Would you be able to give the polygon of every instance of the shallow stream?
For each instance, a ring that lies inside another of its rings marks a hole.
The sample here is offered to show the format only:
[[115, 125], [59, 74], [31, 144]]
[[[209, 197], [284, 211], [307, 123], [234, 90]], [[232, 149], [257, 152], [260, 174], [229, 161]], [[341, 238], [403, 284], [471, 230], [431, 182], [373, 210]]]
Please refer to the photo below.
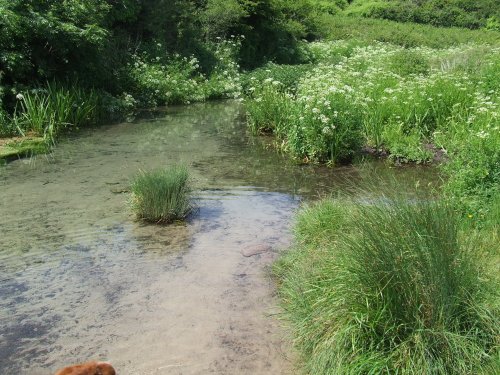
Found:
[[[279, 319], [279, 309], [268, 267], [280, 251], [289, 246], [294, 213], [301, 202], [363, 186], [372, 189], [394, 179], [409, 185], [430, 183], [435, 178], [427, 168], [392, 168], [382, 163], [371, 163], [363, 166], [332, 168], [296, 165], [265, 145], [268, 141], [249, 136], [245, 130], [242, 106], [234, 101], [169, 108], [137, 121], [82, 131], [59, 144], [52, 155], [14, 161], [0, 168], [0, 374], [52, 374], [59, 367], [92, 359], [109, 360], [121, 374], [294, 374], [291, 362], [293, 354]], [[129, 182], [138, 170], [171, 165], [180, 162], [188, 165], [192, 173], [196, 211], [185, 224], [169, 226], [144, 225], [135, 220], [127, 204]], [[271, 245], [273, 252], [246, 258], [240, 254], [243, 247], [263, 243]]]

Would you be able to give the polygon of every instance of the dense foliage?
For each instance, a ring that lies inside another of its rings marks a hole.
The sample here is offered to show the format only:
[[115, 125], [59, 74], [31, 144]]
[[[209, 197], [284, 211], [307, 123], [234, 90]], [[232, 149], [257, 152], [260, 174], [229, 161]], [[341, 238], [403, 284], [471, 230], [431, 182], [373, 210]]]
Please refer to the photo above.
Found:
[[443, 27], [449, 27], [453, 26], [473, 29], [484, 28], [495, 29], [500, 30], [500, 3], [495, 0], [355, 0], [352, 5], [346, 12], [350, 14], [359, 14], [367, 17], [382, 18], [402, 22], [411, 22], [427, 24]]
[[[371, 204], [348, 201], [326, 201], [298, 216], [297, 245], [276, 267], [285, 306], [307, 369], [314, 374], [367, 374], [371, 373], [434, 374], [498, 373], [498, 308], [485, 267], [488, 262], [498, 265], [500, 205], [500, 3], [495, 0], [159, 0], [0, 0], [0, 137], [18, 136], [4, 153], [26, 155], [35, 147], [45, 150], [62, 131], [121, 118], [137, 108], [243, 96], [250, 129], [258, 134], [273, 133], [278, 147], [300, 162], [345, 163], [364, 153], [387, 155], [395, 162], [439, 163], [445, 178], [441, 203], [404, 202], [385, 200]], [[169, 222], [186, 216], [190, 210], [187, 171], [182, 167], [139, 174], [132, 184], [132, 205], [139, 218], [155, 222]], [[480, 259], [486, 253], [492, 258]]]
[[234, 79], [240, 64], [244, 67], [254, 67], [267, 61], [294, 63], [304, 59], [300, 45], [301, 38], [313, 38], [319, 35], [316, 19], [324, 13], [335, 13], [348, 4], [342, 0], [323, 1], [305, 0], [294, 2], [279, 0], [96, 0], [35, 1], [31, 0], [0, 0], [0, 121], [0, 133], [9, 134], [13, 128], [8, 122], [18, 106], [17, 94], [40, 88], [45, 89], [47, 82], [59, 82], [66, 86], [80, 86], [88, 90], [97, 90], [103, 112], [108, 112], [111, 118], [133, 106], [146, 106], [230, 96], [240, 88]]
[[[164, 0], [68, 0], [62, 1], [0, 0], [0, 69], [4, 86], [11, 87], [21, 85], [32, 86], [34, 82], [56, 79], [80, 79], [82, 84], [91, 84], [112, 92], [126, 87], [126, 77], [119, 75], [133, 54], [140, 52], [161, 52], [163, 58], [175, 53], [187, 56], [194, 54], [202, 61], [203, 69], [211, 69], [210, 62], [215, 63], [210, 45], [205, 42], [232, 34], [245, 36], [241, 54], [246, 64], [254, 65], [265, 59], [292, 60], [298, 54], [294, 49], [297, 39], [311, 34], [315, 28], [314, 17], [328, 3], [334, 12], [336, 2], [341, 6], [346, 5], [341, 1], [326, 1], [318, 2], [306, 0], [291, 3], [279, 0], [200, 0], [196, 1]], [[157, 43], [163, 45], [160, 51], [156, 47]]]
[[489, 209], [490, 203], [500, 192], [500, 151], [498, 69], [499, 50], [486, 45], [475, 45], [438, 49], [419, 47], [408, 49], [389, 44], [352, 41], [314, 42], [309, 45], [309, 52], [317, 64], [307, 70], [300, 66], [289, 67], [285, 76], [282, 67], [272, 66], [254, 73], [266, 78], [251, 80], [246, 83], [249, 96], [246, 102], [250, 125], [255, 132], [273, 132], [278, 138], [277, 146], [300, 160], [336, 163], [348, 160], [365, 145], [377, 152], [387, 152], [393, 160], [423, 162], [432, 161], [437, 150], [452, 160], [442, 165], [449, 178], [445, 190], [460, 203], [465, 212], [481, 215]]

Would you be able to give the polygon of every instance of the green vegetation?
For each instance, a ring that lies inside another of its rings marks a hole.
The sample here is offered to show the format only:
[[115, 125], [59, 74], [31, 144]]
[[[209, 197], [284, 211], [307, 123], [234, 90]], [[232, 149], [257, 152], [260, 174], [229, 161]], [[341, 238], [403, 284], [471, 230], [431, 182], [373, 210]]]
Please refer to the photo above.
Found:
[[426, 24], [442, 27], [460, 27], [472, 29], [484, 28], [500, 30], [498, 23], [500, 20], [500, 4], [494, 0], [475, 0], [471, 1], [463, 0], [354, 0], [350, 6], [346, 11], [347, 14], [366, 17], [381, 18], [401, 22], [410, 22]]
[[407, 202], [387, 199], [369, 203], [338, 199], [324, 201], [301, 211], [296, 227], [296, 246], [274, 266], [280, 284], [279, 289], [286, 315], [292, 326], [296, 344], [303, 355], [306, 372], [312, 374], [449, 374], [494, 373], [493, 366], [498, 366], [499, 308], [497, 295], [484, 265], [491, 259], [484, 259], [486, 248], [463, 234], [459, 215], [446, 203]]
[[320, 33], [316, 21], [324, 13], [333, 14], [348, 5], [344, 0], [327, 1], [305, 0], [290, 2], [279, 0], [189, 0], [148, 0], [139, 2], [135, 0], [88, 0], [48, 1], [0, 0], [0, 137], [23, 136], [30, 132], [45, 137], [49, 146], [63, 130], [108, 121], [120, 120], [140, 108], [213, 99], [237, 97], [241, 92], [240, 67], [253, 68], [272, 60], [281, 63], [294, 63], [307, 60], [303, 53], [300, 40], [304, 38], [316, 38]]
[[338, 15], [340, 16], [330, 17], [329, 22], [324, 24], [324, 32], [330, 39], [337, 40], [358, 40], [370, 43], [376, 41], [384, 42], [407, 47], [413, 47], [424, 46], [434, 48], [445, 48], [458, 45], [472, 43], [483, 44], [487, 43], [492, 44], [500, 42], [500, 32], [496, 31], [472, 30], [457, 28], [440, 28], [429, 25], [410, 23], [401, 23], [393, 21], [369, 18], [349, 17]]
[[[345, 199], [327, 200], [306, 209], [298, 216], [295, 247], [275, 265], [281, 295], [308, 373], [317, 374], [491, 374], [499, 372], [499, 310], [494, 274], [499, 265], [500, 183], [500, 2], [492, 0], [188, 0], [65, 0], [0, 0], [0, 156], [26, 155], [48, 149], [64, 131], [120, 119], [140, 108], [243, 96], [249, 127], [256, 134], [274, 134], [276, 146], [300, 162], [339, 165], [367, 152], [399, 162], [431, 163], [438, 160], [445, 181], [438, 202], [390, 200], [355, 202]], [[132, 205], [139, 219], [155, 222], [172, 222], [189, 214], [188, 173], [184, 166], [139, 173], [132, 185]]]
[[160, 169], [147, 172], [141, 172], [134, 180], [132, 184], [132, 207], [138, 218], [149, 222], [162, 223], [168, 223], [185, 218], [191, 210], [191, 206], [189, 200], [189, 174], [187, 168], [182, 166], [176, 166], [166, 169]]
[[15, 158], [45, 153], [48, 151], [49, 146], [44, 138], [38, 137], [24, 137], [21, 139], [10, 139], [6, 142], [0, 142], [0, 160], [5, 159]]
[[17, 98], [19, 102], [13, 117], [13, 122], [17, 131], [22, 135], [28, 132], [32, 132], [51, 141], [63, 130], [69, 127], [78, 127], [95, 123], [98, 117], [98, 96], [96, 92], [91, 90], [87, 91], [76, 87], [66, 88], [49, 84], [43, 89], [29, 91], [24, 94], [18, 94]]
[[[312, 42], [301, 46], [310, 63], [295, 66], [270, 64], [246, 75], [242, 81], [249, 127], [255, 134], [272, 133], [276, 138], [276, 146], [301, 162], [343, 163], [350, 160], [364, 148], [401, 162], [429, 163], [438, 160], [445, 182], [438, 201], [432, 203], [417, 199], [409, 202], [384, 198], [379, 201], [325, 200], [300, 212], [295, 233], [295, 245], [276, 263], [275, 268], [286, 319], [290, 322], [295, 342], [302, 356], [301, 364], [309, 374], [369, 374], [390, 373], [413, 374], [493, 374], [499, 371], [499, 311], [496, 274], [499, 260], [500, 190], [500, 33], [486, 30], [470, 30], [347, 16], [361, 2], [355, 2], [342, 13], [322, 18], [322, 34], [332, 39]], [[486, 15], [471, 14], [485, 22], [472, 28], [485, 28]]]
[[499, 93], [498, 89], [500, 49], [486, 45], [476, 44], [438, 49], [425, 47], [405, 48], [385, 43], [371, 43], [352, 40], [329, 42], [314, 42], [309, 44], [309, 53], [316, 64], [307, 69], [302, 66], [280, 68], [272, 66], [257, 72], [260, 79], [249, 79], [246, 103], [250, 127], [255, 133], [271, 132], [276, 135], [279, 147], [299, 160], [308, 162], [315, 161], [337, 163], [350, 160], [365, 145], [379, 152], [387, 152], [395, 160], [423, 163], [432, 161], [436, 149], [446, 154], [451, 162], [443, 164], [443, 170], [450, 179], [445, 190], [452, 198], [460, 201], [464, 211], [477, 213], [487, 210], [500, 185]]

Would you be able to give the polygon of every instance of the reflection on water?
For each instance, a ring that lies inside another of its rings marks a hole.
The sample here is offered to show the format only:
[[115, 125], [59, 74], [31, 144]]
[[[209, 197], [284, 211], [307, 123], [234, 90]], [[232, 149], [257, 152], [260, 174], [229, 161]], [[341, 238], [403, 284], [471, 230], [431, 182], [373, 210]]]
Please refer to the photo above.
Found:
[[[0, 373], [44, 374], [66, 364], [94, 358], [109, 359], [118, 367], [120, 374], [290, 373], [286, 345], [282, 340], [279, 325], [268, 315], [277, 312], [270, 281], [262, 270], [290, 240], [289, 228], [294, 211], [302, 200], [361, 187], [376, 190], [393, 178], [407, 185], [427, 185], [435, 178], [429, 169], [394, 169], [380, 163], [334, 169], [315, 166], [299, 166], [268, 149], [262, 141], [248, 136], [245, 130], [240, 104], [226, 102], [170, 108], [138, 121], [84, 131], [61, 143], [52, 155], [13, 162], [0, 169]], [[197, 210], [187, 223], [167, 227], [146, 225], [136, 222], [127, 205], [129, 180], [140, 170], [180, 163], [187, 164], [192, 172]], [[242, 246], [263, 242], [271, 244], [276, 252], [246, 259], [239, 252]]]

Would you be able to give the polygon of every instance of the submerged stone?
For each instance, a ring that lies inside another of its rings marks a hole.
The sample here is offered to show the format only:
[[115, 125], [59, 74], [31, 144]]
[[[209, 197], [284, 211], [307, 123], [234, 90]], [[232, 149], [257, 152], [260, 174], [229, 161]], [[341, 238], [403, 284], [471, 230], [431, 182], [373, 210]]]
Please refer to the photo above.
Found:
[[272, 246], [265, 244], [253, 244], [245, 247], [241, 250], [241, 254], [246, 257], [250, 257], [256, 255], [264, 253], [269, 252], [272, 250]]

